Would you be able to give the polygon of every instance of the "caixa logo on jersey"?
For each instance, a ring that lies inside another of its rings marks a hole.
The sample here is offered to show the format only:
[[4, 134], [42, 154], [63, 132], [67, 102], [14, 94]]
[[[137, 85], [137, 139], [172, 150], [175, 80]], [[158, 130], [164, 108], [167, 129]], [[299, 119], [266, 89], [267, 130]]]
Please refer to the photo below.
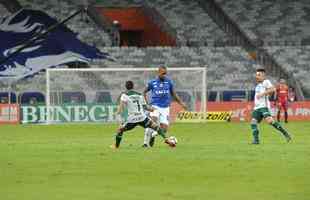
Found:
[[155, 90], [155, 94], [158, 95], [162, 95], [169, 94], [169, 90]]
[[[50, 106], [48, 110], [49, 114], [49, 118], [50, 122], [55, 123], [61, 123], [72, 122], [76, 123], [81, 122], [114, 122], [117, 120], [114, 114], [117, 109], [117, 105], [111, 104], [107, 105], [97, 104], [86, 104], [82, 105], [64, 104], [65, 105], [54, 106]], [[21, 123], [45, 123], [47, 120], [47, 107], [44, 105], [36, 105], [38, 106], [30, 105], [22, 105], [21, 108]]]
[[[107, 53], [103, 53], [94, 47], [81, 42], [76, 36], [78, 35], [63, 25], [61, 25], [45, 37], [36, 40], [19, 53], [3, 63], [0, 63], [0, 78], [7, 77], [13, 77], [17, 79], [39, 72], [43, 69], [60, 65], [75, 61], [88, 62], [93, 59], [112, 59]], [[41, 11], [33, 10], [23, 9], [10, 16], [3, 18], [0, 22], [0, 36], [1, 40], [0, 51], [0, 60], [2, 61], [13, 53], [23, 45], [22, 41], [26, 41], [32, 38], [33, 35], [39, 32], [44, 33], [48, 27], [55, 25], [57, 21]]]

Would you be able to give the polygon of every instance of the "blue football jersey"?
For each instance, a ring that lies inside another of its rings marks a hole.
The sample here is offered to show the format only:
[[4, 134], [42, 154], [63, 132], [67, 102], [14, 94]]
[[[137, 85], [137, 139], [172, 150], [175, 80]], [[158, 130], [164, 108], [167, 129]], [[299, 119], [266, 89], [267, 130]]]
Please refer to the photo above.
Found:
[[162, 81], [159, 78], [149, 81], [147, 88], [149, 89], [147, 90], [152, 92], [151, 93], [150, 97], [151, 101], [150, 100], [151, 105], [155, 105], [162, 108], [169, 107], [171, 102], [172, 97], [171, 95], [174, 88], [173, 81], [168, 78], [166, 78]]

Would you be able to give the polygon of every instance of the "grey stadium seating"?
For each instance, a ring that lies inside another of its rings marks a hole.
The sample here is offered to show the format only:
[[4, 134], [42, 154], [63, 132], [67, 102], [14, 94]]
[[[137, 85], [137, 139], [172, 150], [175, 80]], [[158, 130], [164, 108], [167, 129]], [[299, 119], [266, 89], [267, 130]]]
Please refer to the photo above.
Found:
[[307, 43], [308, 45], [310, 41], [310, 16], [309, 12], [310, 8], [310, 4], [308, 0], [280, 0], [274, 1], [250, 0], [252, 1], [244, 0], [235, 0], [231, 1], [221, 0], [216, 0], [224, 10], [241, 28], [250, 38], [254, 40], [258, 38], [263, 39], [265, 45], [284, 45], [289, 44], [298, 45]]

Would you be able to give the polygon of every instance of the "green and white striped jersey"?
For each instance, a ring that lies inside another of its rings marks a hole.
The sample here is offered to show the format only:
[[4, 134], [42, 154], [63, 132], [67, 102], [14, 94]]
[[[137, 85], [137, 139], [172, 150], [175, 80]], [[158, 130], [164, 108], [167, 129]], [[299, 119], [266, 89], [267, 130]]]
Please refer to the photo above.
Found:
[[266, 91], [268, 89], [272, 87], [273, 87], [272, 83], [268, 80], [267, 79], [262, 82], [257, 84], [255, 88], [255, 93], [254, 106], [254, 110], [265, 107], [270, 108], [270, 105], [269, 96], [265, 96], [259, 97], [257, 95], [262, 93]]
[[145, 120], [146, 116], [145, 114], [144, 107], [146, 104], [145, 100], [143, 95], [135, 91], [131, 90], [130, 90], [125, 93], [122, 94], [120, 100], [126, 104], [127, 105], [128, 115], [127, 121], [130, 123], [134, 123], [139, 122]]

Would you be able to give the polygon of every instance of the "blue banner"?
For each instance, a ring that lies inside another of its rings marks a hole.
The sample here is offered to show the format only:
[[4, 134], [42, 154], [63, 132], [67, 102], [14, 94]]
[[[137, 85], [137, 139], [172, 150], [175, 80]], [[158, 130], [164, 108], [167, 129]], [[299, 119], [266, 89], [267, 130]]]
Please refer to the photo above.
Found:
[[[101, 52], [96, 48], [80, 41], [77, 37], [77, 33], [75, 33], [62, 24], [53, 31], [49, 33], [46, 37], [37, 40], [28, 47], [24, 49], [17, 55], [8, 60], [4, 63], [0, 63], [0, 79], [3, 78], [12, 77], [18, 79], [34, 74], [44, 69], [76, 61], [87, 62], [93, 59], [110, 59], [109, 54]], [[0, 38], [1, 42], [0, 49], [0, 60], [3, 60], [11, 54], [15, 52], [22, 45], [17, 43], [29, 39], [36, 33], [44, 33], [51, 26], [56, 24], [57, 20], [40, 11], [36, 10], [22, 9], [16, 13], [1, 20], [0, 23]]]

